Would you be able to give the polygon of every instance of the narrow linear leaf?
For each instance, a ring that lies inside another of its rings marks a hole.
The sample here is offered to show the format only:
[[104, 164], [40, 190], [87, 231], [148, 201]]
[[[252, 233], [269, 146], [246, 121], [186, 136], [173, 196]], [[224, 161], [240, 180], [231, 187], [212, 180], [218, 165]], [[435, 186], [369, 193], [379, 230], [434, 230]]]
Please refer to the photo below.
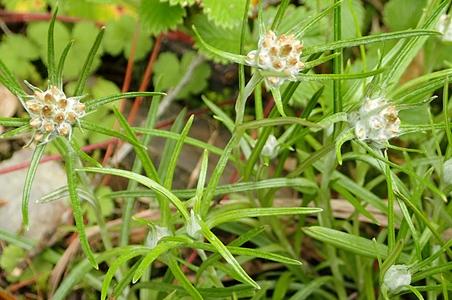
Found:
[[76, 178], [77, 174], [74, 169], [76, 158], [75, 154], [69, 144], [65, 144], [67, 153], [61, 153], [65, 158], [65, 164], [69, 196], [75, 222], [79, 236], [81, 246], [91, 265], [96, 269], [99, 269], [93, 253], [90, 247], [88, 239], [86, 234], [80, 200], [78, 196], [77, 189]]
[[178, 247], [181, 243], [174, 242], [168, 241], [160, 241], [154, 248], [150, 249], [138, 266], [138, 267], [133, 275], [133, 279], [132, 282], [135, 283], [142, 277], [147, 268], [151, 265], [153, 261], [163, 254], [174, 248]]
[[184, 288], [191, 297], [191, 299], [200, 300], [204, 299], [201, 295], [199, 291], [195, 288], [185, 275], [184, 273], [175, 259], [171, 256], [169, 256], [167, 260], [168, 267], [169, 267], [174, 276]]
[[[317, 226], [313, 226], [302, 229], [309, 236], [317, 240], [330, 244], [339, 248], [358, 255], [375, 258], [380, 257], [384, 259], [388, 256], [388, 246], [378, 243], [376, 244], [371, 240], [329, 228]], [[405, 263], [409, 260], [407, 255], [401, 255], [399, 259], [401, 263]]]
[[246, 60], [246, 56], [241, 55], [223, 51], [212, 46], [205, 42], [203, 38], [200, 35], [195, 26], [191, 26], [195, 34], [201, 43], [206, 49], [214, 54], [223, 58], [238, 64], [245, 64]]
[[184, 204], [170, 191], [151, 179], [146, 177], [129, 171], [121, 170], [110, 168], [85, 168], [77, 171], [81, 171], [98, 173], [107, 174], [123, 177], [136, 181], [149, 188], [153, 190], [157, 193], [167, 198], [178, 210], [186, 221], [188, 221], [190, 217], [188, 212]]
[[303, 55], [309, 55], [315, 53], [334, 50], [342, 48], [351, 47], [392, 40], [396, 39], [411, 38], [415, 38], [420, 36], [439, 35], [441, 34], [437, 31], [421, 29], [417, 29], [415, 30], [410, 30], [400, 31], [388, 33], [379, 34], [357, 38], [351, 39], [346, 39], [330, 43], [325, 45], [319, 46], [308, 47], [303, 50]]
[[82, 69], [82, 73], [79, 75], [79, 79], [76, 86], [74, 94], [75, 96], [79, 96], [83, 93], [87, 79], [91, 70], [92, 64], [95, 56], [101, 44], [105, 29], [105, 27], [102, 27], [99, 32], [93, 45], [91, 48], [89, 53], [85, 61], [84, 65]]
[[46, 144], [39, 144], [35, 149], [33, 153], [29, 168], [28, 169], [23, 190], [22, 203], [22, 221], [27, 230], [29, 225], [29, 217], [28, 208], [30, 199], [30, 195], [33, 181], [36, 174], [37, 168], [45, 149]]
[[68, 54], [74, 43], [74, 42], [72, 39], [65, 47], [60, 57], [56, 72], [56, 80], [57, 86], [61, 89], [62, 89], [63, 81], [63, 72], [66, 59]]
[[218, 238], [215, 234], [212, 233], [206, 223], [201, 220], [197, 221], [201, 227], [201, 230], [204, 236], [221, 255], [231, 266], [237, 273], [243, 281], [243, 282], [248, 284], [256, 288], [256, 289], [260, 289], [259, 285], [250, 277], [240, 265], [227, 248]]
[[47, 43], [47, 47], [48, 51], [47, 52], [48, 74], [50, 85], [57, 85], [57, 82], [55, 66], [55, 53], [54, 32], [55, 22], [58, 11], [58, 7], [56, 7], [49, 25], [48, 32]]
[[269, 216], [293, 215], [318, 213], [324, 211], [320, 208], [293, 207], [280, 207], [276, 208], [251, 208], [227, 211], [217, 214], [210, 219], [206, 220], [206, 224], [211, 228], [215, 227], [223, 223], [239, 220], [245, 218]]
[[143, 97], [162, 96], [166, 95], [166, 93], [158, 92], [128, 92], [115, 95], [100, 98], [89, 100], [85, 102], [87, 112], [88, 111], [94, 110], [99, 107], [118, 100], [130, 98]]
[[17, 127], [22, 126], [28, 124], [29, 120], [29, 118], [23, 118], [5, 117], [0, 117], [0, 126], [11, 127]]

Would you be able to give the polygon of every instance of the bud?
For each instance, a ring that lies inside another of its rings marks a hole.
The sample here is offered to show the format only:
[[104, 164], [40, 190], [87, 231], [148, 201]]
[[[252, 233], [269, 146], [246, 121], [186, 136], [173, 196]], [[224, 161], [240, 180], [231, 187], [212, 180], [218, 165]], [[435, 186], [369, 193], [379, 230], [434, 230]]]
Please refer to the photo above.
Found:
[[437, 32], [438, 31], [443, 34], [442, 39], [443, 41], [450, 42], [452, 41], [452, 17], [445, 14], [441, 16], [438, 22], [437, 28]]
[[271, 159], [275, 158], [278, 154], [279, 149], [279, 145], [277, 140], [275, 136], [274, 135], [270, 135], [267, 140], [262, 150], [261, 155], [270, 159]]
[[162, 238], [169, 236], [171, 236], [171, 232], [165, 227], [163, 227], [155, 225], [156, 226], [152, 226], [149, 232], [146, 243], [151, 249], [155, 247]]
[[384, 284], [390, 292], [396, 292], [400, 290], [402, 288], [411, 284], [411, 275], [410, 271], [406, 265], [392, 265], [386, 272], [384, 276]]
[[200, 230], [201, 232], [201, 228], [198, 221], [200, 219], [199, 218], [196, 214], [195, 216], [194, 210], [191, 210], [190, 213], [190, 218], [186, 226], [186, 230], [188, 235], [193, 238], [195, 239], [199, 239], [201, 237]]

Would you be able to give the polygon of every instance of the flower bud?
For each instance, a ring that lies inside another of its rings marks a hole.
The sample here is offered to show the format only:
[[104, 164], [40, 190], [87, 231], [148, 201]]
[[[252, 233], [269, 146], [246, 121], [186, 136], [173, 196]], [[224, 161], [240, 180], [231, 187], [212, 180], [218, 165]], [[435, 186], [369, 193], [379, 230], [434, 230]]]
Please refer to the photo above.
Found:
[[390, 292], [396, 292], [402, 288], [403, 287], [410, 285], [411, 281], [411, 275], [410, 271], [406, 265], [392, 265], [386, 272], [384, 276], [384, 284]]

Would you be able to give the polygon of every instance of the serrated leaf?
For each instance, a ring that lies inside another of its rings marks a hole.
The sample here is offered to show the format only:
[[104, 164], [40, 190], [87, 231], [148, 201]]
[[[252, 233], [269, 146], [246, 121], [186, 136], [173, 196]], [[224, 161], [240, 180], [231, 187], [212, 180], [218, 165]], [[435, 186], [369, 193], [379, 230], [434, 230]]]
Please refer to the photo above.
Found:
[[47, 4], [45, 0], [24, 1], [20, 0], [4, 0], [0, 2], [5, 6], [6, 10], [10, 11], [25, 12], [38, 12], [45, 11], [46, 9], [46, 4]]
[[[118, 20], [113, 21], [107, 24], [103, 44], [105, 51], [114, 56], [124, 53], [125, 57], [128, 58], [130, 54], [131, 45], [134, 35], [136, 24], [136, 20], [130, 16], [124, 15]], [[136, 44], [135, 55], [135, 60], [142, 60], [152, 46], [152, 40], [141, 30]]]
[[[180, 61], [175, 54], [169, 52], [165, 52], [160, 55], [154, 66], [154, 85], [158, 84], [162, 90], [173, 88], [179, 83], [187, 71], [192, 61], [197, 55], [193, 52], [187, 50]], [[197, 94], [201, 92], [206, 88], [208, 83], [207, 81], [210, 76], [211, 72], [210, 66], [206, 63], [201, 63], [193, 70], [192, 75], [188, 83], [180, 91], [176, 98], [179, 99], [185, 98], [191, 94]]]
[[[108, 1], [111, 3], [104, 3], [107, 1], [86, 0], [78, 0], [74, 1], [59, 1], [59, 5], [62, 12], [66, 15], [78, 17], [95, 21], [108, 21], [119, 17], [120, 13], [115, 4], [112, 4], [113, 1]], [[93, 3], [95, 1], [98, 3]]]
[[241, 22], [243, 18], [245, 6], [245, 1], [241, 0], [230, 0], [226, 1], [210, 0], [204, 0], [203, 2], [204, 12], [210, 20], [220, 27], [227, 28], [240, 27]]
[[169, 30], [170, 29], [175, 29], [178, 24], [181, 24], [186, 14], [185, 10], [179, 5], [172, 6], [168, 3], [162, 3], [157, 0], [142, 0], [139, 11], [143, 26], [146, 30], [152, 34], [156, 35]]
[[[223, 51], [235, 54], [239, 54], [240, 35], [241, 31], [240, 27], [228, 28], [223, 28], [215, 25], [213, 22], [209, 21], [205, 15], [196, 15], [192, 20], [193, 24], [200, 36], [207, 44]], [[229, 61], [207, 49], [205, 45], [201, 41], [198, 36], [195, 35], [195, 45], [203, 55], [217, 62], [225, 63]], [[249, 34], [247, 31], [247, 39], [249, 39]]]
[[17, 34], [11, 34], [9, 35], [5, 35], [0, 45], [0, 56], [5, 65], [18, 77], [22, 79], [39, 80], [39, 75], [31, 61], [35, 60], [39, 58], [39, 52], [36, 46], [33, 42], [23, 35]]

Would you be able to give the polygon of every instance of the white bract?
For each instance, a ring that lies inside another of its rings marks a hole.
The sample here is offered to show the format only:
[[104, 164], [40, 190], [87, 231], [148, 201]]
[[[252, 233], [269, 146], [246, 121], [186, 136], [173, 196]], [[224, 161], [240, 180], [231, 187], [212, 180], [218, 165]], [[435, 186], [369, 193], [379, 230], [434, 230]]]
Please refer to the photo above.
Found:
[[147, 239], [147, 243], [146, 243], [150, 248], [154, 248], [162, 238], [169, 236], [171, 236], [171, 232], [165, 227], [158, 226], [154, 226], [150, 231]]
[[194, 210], [191, 210], [190, 213], [190, 218], [186, 226], [186, 231], [189, 236], [195, 239], [197, 239], [201, 237], [202, 236], [200, 232], [201, 231], [201, 227], [198, 222], [199, 218], [196, 214], [195, 216]]
[[80, 102], [81, 97], [66, 97], [65, 93], [55, 86], [50, 86], [45, 92], [29, 84], [29, 87], [34, 91], [34, 95], [28, 95], [25, 104], [25, 108], [30, 116], [30, 125], [34, 131], [33, 140], [37, 142], [47, 142], [57, 136], [65, 136], [70, 137], [72, 132], [73, 125], [79, 121], [85, 114], [85, 104]]
[[405, 265], [392, 265], [387, 271], [384, 276], [384, 284], [388, 289], [391, 292], [395, 292], [402, 288], [403, 287], [410, 285], [411, 281], [411, 274], [407, 266]]
[[266, 141], [261, 153], [262, 156], [267, 157], [271, 159], [275, 158], [277, 156], [279, 149], [279, 145], [277, 140], [275, 136], [274, 135], [270, 135]]
[[278, 37], [273, 31], [269, 30], [265, 35], [260, 37], [257, 50], [250, 51], [247, 56], [247, 63], [252, 66], [264, 71], [279, 72], [284, 74], [284, 76], [268, 76], [265, 78], [265, 82], [268, 87], [279, 87], [287, 80], [296, 80], [296, 75], [304, 68], [304, 64], [300, 61], [300, 56], [302, 53], [303, 46], [299, 40], [292, 34], [288, 35], [282, 34]]
[[444, 163], [443, 168], [444, 180], [447, 185], [452, 185], [452, 158], [451, 158]]
[[358, 111], [351, 114], [349, 119], [354, 127], [355, 135], [359, 140], [370, 141], [380, 144], [387, 142], [390, 139], [397, 136], [400, 132], [400, 120], [398, 116], [398, 112], [394, 105], [390, 104], [382, 97], [372, 99], [368, 97]]
[[442, 37], [442, 39], [443, 41], [452, 42], [452, 20], [451, 16], [445, 15], [445, 14], [441, 16], [438, 23], [437, 28], [438, 31], [443, 34]]

